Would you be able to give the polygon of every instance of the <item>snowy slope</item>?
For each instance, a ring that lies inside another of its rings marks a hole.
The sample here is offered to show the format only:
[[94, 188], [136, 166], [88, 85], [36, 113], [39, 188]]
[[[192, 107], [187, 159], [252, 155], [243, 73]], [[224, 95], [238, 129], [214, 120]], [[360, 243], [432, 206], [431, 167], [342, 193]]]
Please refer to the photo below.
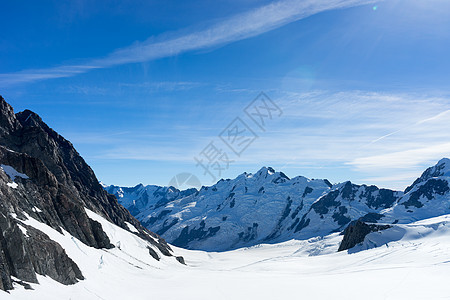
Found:
[[86, 279], [70, 286], [62, 285], [46, 277], [39, 276], [40, 285], [32, 284], [34, 291], [26, 290], [19, 286], [9, 294], [0, 291], [0, 299], [156, 299], [281, 299], [302, 298], [327, 299], [447, 299], [450, 294], [450, 256], [450, 215], [443, 216], [405, 225], [394, 225], [391, 229], [369, 234], [363, 243], [348, 251], [336, 252], [342, 236], [335, 234], [303, 241], [294, 240], [272, 245], [263, 245], [226, 252], [205, 252], [174, 248], [176, 254], [185, 256], [187, 266], [175, 263], [173, 258], [165, 257], [159, 262], [144, 255], [146, 243], [89, 211], [89, 216], [101, 222], [111, 240], [116, 244], [120, 241], [124, 248], [120, 249], [98, 250], [73, 240], [66, 232], [64, 236], [41, 223], [30, 219], [27, 223], [46, 232], [51, 238], [59, 242], [80, 267]]
[[[48, 235], [50, 239], [61, 245], [68, 255], [79, 267], [85, 279], [74, 285], [63, 285], [47, 277], [38, 275], [39, 284], [31, 284], [35, 291], [24, 290], [21, 285], [14, 283], [14, 290], [10, 291], [12, 298], [6, 292], [0, 291], [0, 299], [114, 299], [123, 299], [127, 293], [127, 289], [139, 290], [140, 300], [150, 293], [145, 283], [138, 279], [144, 277], [157, 277], [162, 270], [169, 270], [175, 271], [186, 267], [177, 261], [175, 257], [169, 257], [160, 252], [158, 248], [134, 234], [117, 226], [90, 210], [86, 209], [87, 214], [94, 220], [98, 221], [115, 247], [111, 249], [98, 249], [88, 246], [64, 230], [60, 233], [47, 225], [27, 215], [27, 221], [20, 220], [24, 225], [32, 227]], [[159, 260], [155, 260], [149, 253], [149, 249], [158, 255]]]

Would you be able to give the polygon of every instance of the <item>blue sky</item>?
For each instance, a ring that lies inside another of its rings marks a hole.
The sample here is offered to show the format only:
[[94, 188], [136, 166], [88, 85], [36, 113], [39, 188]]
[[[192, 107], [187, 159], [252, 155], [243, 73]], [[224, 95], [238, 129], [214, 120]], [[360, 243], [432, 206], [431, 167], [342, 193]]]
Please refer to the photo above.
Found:
[[[204, 185], [211, 185], [214, 179], [203, 171], [194, 161], [211, 142], [233, 161], [218, 177], [231, 178], [245, 171], [256, 172], [262, 165], [271, 166], [291, 176], [301, 175], [338, 182], [345, 180], [394, 188], [404, 188], [427, 167], [450, 153], [449, 115], [450, 46], [450, 2], [443, 0], [403, 0], [381, 1], [347, 0], [213, 1], [79, 1], [2, 1], [0, 7], [4, 14], [0, 22], [0, 94], [19, 111], [27, 108], [39, 113], [49, 125], [71, 141], [104, 183], [132, 186], [138, 183], [166, 185], [174, 175], [184, 172], [194, 173]], [[238, 116], [258, 137], [237, 157], [218, 136]], [[273, 116], [262, 131], [243, 111], [262, 91], [282, 110], [281, 116]]]

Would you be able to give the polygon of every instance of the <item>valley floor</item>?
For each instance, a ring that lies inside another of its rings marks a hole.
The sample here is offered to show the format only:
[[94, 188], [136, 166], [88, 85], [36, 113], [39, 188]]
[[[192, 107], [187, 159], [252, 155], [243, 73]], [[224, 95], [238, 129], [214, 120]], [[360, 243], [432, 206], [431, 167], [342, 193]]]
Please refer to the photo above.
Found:
[[[109, 250], [96, 250], [76, 241], [67, 234], [62, 235], [44, 225], [30, 219], [29, 223], [45, 232], [53, 239], [59, 242], [80, 267], [86, 279], [72, 286], [65, 286], [45, 277], [39, 276], [40, 285], [32, 283], [33, 291], [25, 290], [19, 285], [9, 294], [0, 291], [0, 299], [191, 299], [385, 299], [450, 299], [450, 216], [439, 217], [407, 225], [400, 225], [397, 229], [373, 234], [367, 238], [364, 244], [350, 254], [346, 251], [337, 253], [337, 249], [342, 237], [337, 234], [305, 241], [291, 241], [274, 245], [264, 245], [227, 252], [212, 253], [174, 248], [175, 254], [184, 256], [187, 266], [180, 265], [172, 258], [163, 258], [159, 263], [146, 254], [145, 246], [140, 239], [96, 216], [113, 242], [121, 247]], [[376, 245], [380, 247], [361, 251]]]

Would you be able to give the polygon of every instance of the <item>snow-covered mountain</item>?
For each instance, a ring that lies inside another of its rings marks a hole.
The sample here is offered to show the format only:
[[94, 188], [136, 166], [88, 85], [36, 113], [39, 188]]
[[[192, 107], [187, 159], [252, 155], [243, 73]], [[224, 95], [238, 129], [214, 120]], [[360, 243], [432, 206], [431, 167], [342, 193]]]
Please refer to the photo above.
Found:
[[306, 239], [341, 231], [352, 221], [359, 219], [370, 222], [407, 223], [418, 220], [450, 213], [449, 173], [450, 167], [450, 159], [442, 159], [437, 165], [427, 170], [405, 192], [382, 189], [375, 186], [358, 185], [348, 182], [333, 185], [327, 180], [309, 179], [301, 176], [290, 179], [283, 173], [264, 167], [254, 174], [245, 173], [232, 180], [222, 180], [210, 187], [203, 187], [198, 191], [194, 190], [180, 191], [172, 187], [145, 186], [141, 185], [131, 188], [112, 186], [104, 187], [108, 192], [114, 194], [119, 200], [143, 225], [161, 235], [170, 243], [183, 248], [220, 251], [255, 245], [262, 243], [276, 243], [294, 239]]
[[386, 217], [380, 218], [380, 222], [385, 222], [402, 223], [404, 224], [432, 217], [448, 214], [450, 210], [450, 159], [444, 158], [438, 162], [435, 166], [429, 168], [410, 186], [405, 191], [405, 195], [391, 207], [380, 212]]
[[[72, 144], [46, 125], [38, 115], [28, 110], [15, 114], [11, 106], [0, 95], [0, 290], [7, 291], [22, 285], [29, 288], [31, 283], [38, 283], [46, 276], [62, 284], [73, 284], [86, 279], [90, 272], [84, 263], [89, 260], [113, 256], [127, 256], [131, 248], [139, 248], [137, 259], [147, 262], [167, 259], [179, 264], [182, 258], [173, 257], [172, 249], [162, 238], [142, 226], [116, 199], [102, 188], [91, 169], [77, 152]], [[115, 228], [117, 235], [106, 230], [105, 226]], [[84, 256], [74, 252], [74, 248], [81, 249]], [[128, 240], [127, 246], [119, 241]]]

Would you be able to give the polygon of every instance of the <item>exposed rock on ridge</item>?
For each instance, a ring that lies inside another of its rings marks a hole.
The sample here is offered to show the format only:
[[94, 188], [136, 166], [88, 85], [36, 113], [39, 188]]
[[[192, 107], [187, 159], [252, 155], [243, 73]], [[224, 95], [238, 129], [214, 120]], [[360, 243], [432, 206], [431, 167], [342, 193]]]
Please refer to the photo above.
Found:
[[339, 247], [338, 251], [342, 251], [350, 249], [359, 244], [363, 242], [365, 238], [369, 233], [388, 229], [391, 226], [387, 225], [382, 225], [368, 224], [360, 220], [351, 223], [344, 231], [344, 236], [342, 241]]

